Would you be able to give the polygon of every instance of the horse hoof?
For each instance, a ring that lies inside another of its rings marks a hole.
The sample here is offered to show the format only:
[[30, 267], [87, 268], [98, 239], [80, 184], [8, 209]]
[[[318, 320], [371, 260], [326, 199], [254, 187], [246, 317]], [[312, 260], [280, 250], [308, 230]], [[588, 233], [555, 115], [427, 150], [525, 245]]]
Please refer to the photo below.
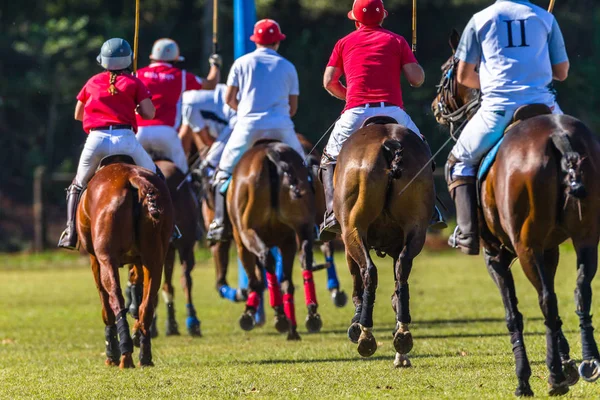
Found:
[[332, 300], [335, 306], [339, 308], [340, 308], [344, 307], [347, 303], [348, 298], [345, 292], [337, 289], [334, 289], [331, 294]]
[[138, 330], [133, 331], [132, 337], [133, 345], [138, 348], [140, 347], [140, 341], [141, 333], [138, 328]]
[[296, 327], [292, 327], [289, 333], [288, 332], [287, 340], [290, 341], [300, 341], [301, 339], [301, 338], [297, 331]]
[[359, 354], [363, 357], [370, 357], [376, 352], [377, 348], [377, 342], [372, 334], [365, 334], [364, 331], [358, 341], [358, 347], [357, 349]]
[[250, 331], [254, 328], [255, 324], [254, 316], [248, 313], [245, 313], [240, 317], [239, 321], [240, 327], [245, 331]]
[[535, 396], [528, 382], [524, 382], [526, 383], [521, 383], [515, 392], [515, 396], [520, 397], [531, 397]]
[[[165, 332], [165, 336], [179, 336], [180, 334], [180, 333], [177, 326], [169, 324], [166, 328]], [[150, 336], [153, 338], [156, 336]], [[151, 334], [153, 333], [151, 330]]]
[[121, 360], [119, 366], [120, 369], [124, 369], [135, 368], [135, 365], [131, 353], [126, 353], [121, 356]]
[[200, 337], [202, 336], [201, 329], [201, 322], [195, 317], [187, 317], [186, 321], [186, 325], [187, 329], [189, 335], [193, 337]]
[[290, 325], [289, 321], [285, 315], [280, 315], [282, 316], [277, 316], [275, 317], [274, 326], [277, 331], [278, 332], [282, 334], [287, 333], [290, 329]]
[[575, 361], [571, 360], [566, 360], [562, 362], [563, 368], [563, 373], [564, 373], [566, 377], [566, 381], [569, 386], [572, 386], [576, 384], [579, 380], [579, 375]]
[[138, 365], [142, 368], [150, 367], [154, 367], [154, 363], [151, 361], [146, 361], [142, 363], [141, 360]]
[[548, 392], [549, 396], [559, 396], [568, 393], [569, 389], [569, 387], [566, 381], [564, 381], [559, 384], [551, 384]]
[[119, 364], [119, 360], [113, 360], [109, 358], [108, 357], [105, 361], [105, 365], [109, 367], [118, 366]]
[[395, 359], [393, 365], [394, 363], [394, 367], [399, 368], [410, 368], [412, 365], [406, 354], [396, 353]]
[[394, 336], [393, 344], [396, 351], [401, 354], [408, 354], [412, 350], [413, 346], [413, 340], [412, 335], [410, 331], [406, 331], [402, 332], [401, 331], [397, 331]]
[[582, 361], [579, 367], [579, 374], [585, 381], [590, 382], [595, 382], [600, 376], [600, 362], [594, 359], [592, 360], [586, 360]]
[[316, 333], [320, 332], [321, 329], [323, 324], [320, 315], [317, 313], [313, 314], [309, 314], [306, 319], [305, 324], [308, 333]]
[[352, 343], [357, 344], [359, 340], [361, 333], [360, 325], [357, 322], [353, 322], [348, 329], [347, 334], [349, 339]]

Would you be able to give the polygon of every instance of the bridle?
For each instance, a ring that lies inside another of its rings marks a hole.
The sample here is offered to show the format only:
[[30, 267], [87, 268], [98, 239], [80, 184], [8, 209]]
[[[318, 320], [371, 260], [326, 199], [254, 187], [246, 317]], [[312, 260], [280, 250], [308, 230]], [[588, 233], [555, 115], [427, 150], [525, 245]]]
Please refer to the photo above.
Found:
[[463, 120], [468, 119], [480, 108], [480, 98], [479, 93], [475, 95], [467, 102], [461, 105], [458, 103], [462, 101], [458, 95], [458, 83], [456, 77], [456, 71], [459, 63], [459, 59], [453, 56], [442, 67], [443, 74], [439, 84], [437, 86], [437, 104], [433, 111], [436, 119], [450, 126], [450, 133], [454, 138], [455, 124]]

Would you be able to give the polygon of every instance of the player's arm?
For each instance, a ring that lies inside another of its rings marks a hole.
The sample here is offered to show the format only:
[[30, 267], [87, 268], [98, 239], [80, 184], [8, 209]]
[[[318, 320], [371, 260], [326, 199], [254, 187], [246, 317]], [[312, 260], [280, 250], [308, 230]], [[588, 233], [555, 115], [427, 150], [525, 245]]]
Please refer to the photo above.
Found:
[[299, 96], [297, 95], [290, 95], [289, 97], [290, 113], [290, 117], [294, 117], [296, 114], [298, 110], [298, 102]]
[[480, 89], [480, 80], [477, 68], [481, 60], [482, 50], [477, 31], [475, 20], [471, 19], [464, 30], [454, 56], [459, 60], [459, 61], [456, 73], [458, 83], [469, 88], [476, 89]]
[[403, 72], [407, 79], [410, 85], [414, 87], [420, 87], [424, 82], [425, 78], [425, 74], [423, 68], [417, 63], [411, 63], [405, 64], [402, 68]]
[[84, 111], [84, 103], [78, 100], [77, 104], [76, 105], [74, 115], [74, 119], [79, 121], [83, 121]]
[[147, 99], [142, 100], [138, 106], [137, 109], [138, 114], [145, 120], [150, 120], [154, 118], [156, 109], [152, 102], [153, 101], [149, 98], [145, 98]]
[[220, 71], [222, 64], [222, 57], [218, 54], [212, 54], [209, 59], [210, 68], [208, 76], [203, 80], [203, 85], [202, 89], [210, 90], [214, 90], [220, 81]]
[[563, 81], [567, 79], [570, 65], [562, 33], [555, 18], [554, 18], [552, 29], [548, 40], [550, 60], [552, 65], [553, 79], [559, 81]]
[[343, 74], [343, 70], [337, 67], [332, 66], [328, 66], [325, 71], [323, 79], [323, 85], [326, 90], [333, 96], [341, 100], [346, 100], [346, 88], [340, 80]]
[[237, 112], [238, 108], [239, 102], [237, 98], [239, 91], [239, 87], [235, 86], [228, 86], [226, 91], [225, 98], [227, 105]]

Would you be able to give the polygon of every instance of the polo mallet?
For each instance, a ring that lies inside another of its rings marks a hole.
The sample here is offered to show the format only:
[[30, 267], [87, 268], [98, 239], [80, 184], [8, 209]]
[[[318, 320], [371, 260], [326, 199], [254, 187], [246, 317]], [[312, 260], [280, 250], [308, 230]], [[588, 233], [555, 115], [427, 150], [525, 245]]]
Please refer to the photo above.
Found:
[[549, 9], [548, 7], [548, 12], [552, 13], [555, 5], [555, 0], [550, 0]]
[[138, 53], [139, 39], [139, 22], [140, 14], [140, 0], [136, 0], [135, 17], [134, 45], [133, 64], [133, 72], [135, 73], [137, 70]]
[[415, 55], [416, 54], [417, 48], [417, 0], [413, 0], [412, 22], [412, 51]]
[[217, 54], [219, 50], [218, 41], [218, 0], [213, 0], [213, 34], [212, 38], [213, 48], [213, 54]]

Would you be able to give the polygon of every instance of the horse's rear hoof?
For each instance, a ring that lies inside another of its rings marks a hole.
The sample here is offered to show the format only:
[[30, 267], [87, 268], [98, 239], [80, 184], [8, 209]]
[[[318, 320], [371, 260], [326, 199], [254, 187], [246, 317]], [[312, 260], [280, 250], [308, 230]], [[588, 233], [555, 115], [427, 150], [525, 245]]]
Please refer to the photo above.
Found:
[[250, 331], [254, 328], [255, 324], [254, 316], [248, 313], [245, 313], [240, 317], [239, 321], [240, 327], [245, 331]]
[[119, 364], [119, 360], [117, 359], [116, 361], [111, 359], [112, 358], [107, 358], [105, 361], [105, 365], [111, 367], [120, 365]]
[[301, 339], [301, 338], [297, 331], [296, 327], [292, 327], [290, 330], [290, 332], [288, 334], [287, 340], [290, 341], [300, 341]]
[[566, 360], [562, 362], [563, 368], [563, 373], [564, 373], [566, 377], [566, 381], [569, 386], [572, 386], [576, 384], [579, 380], [579, 375], [575, 361], [571, 360]]
[[377, 344], [376, 340], [372, 334], [364, 334], [364, 331], [358, 341], [358, 347], [357, 349], [359, 354], [363, 357], [370, 357], [376, 352], [377, 348]]
[[141, 333], [139, 329], [133, 332], [132, 337], [133, 345], [138, 348], [140, 347], [140, 341]]
[[120, 369], [124, 369], [135, 368], [135, 365], [131, 353], [126, 353], [121, 356], [121, 360], [119, 366]]
[[158, 328], [157, 327], [156, 316], [155, 316], [151, 325], [150, 330], [150, 336], [151, 338], [155, 338], [159, 336]]
[[393, 344], [396, 351], [401, 354], [408, 354], [412, 350], [413, 346], [413, 340], [412, 335], [410, 331], [406, 331], [402, 332], [401, 331], [397, 331], [394, 336]]
[[339, 308], [340, 308], [344, 307], [347, 303], [348, 298], [345, 292], [337, 289], [334, 289], [331, 293], [332, 300], [335, 306]]
[[397, 353], [396, 354], [395, 359], [393, 365], [397, 368], [410, 368], [412, 365], [409, 359], [405, 354]]
[[[169, 324], [166, 326], [165, 335], [166, 336], [179, 336], [180, 334], [177, 325], [173, 325]], [[153, 339], [156, 336], [152, 336]]]
[[286, 316], [284, 315], [280, 315], [282, 316], [277, 316], [275, 317], [274, 326], [277, 331], [282, 334], [287, 333], [290, 329], [290, 323]]
[[515, 392], [515, 396], [520, 397], [533, 397], [534, 395], [529, 383], [527, 382], [520, 382], [519, 386], [518, 387]]
[[352, 323], [348, 329], [347, 334], [349, 339], [352, 343], [357, 344], [361, 334], [361, 330], [360, 325], [356, 322]]
[[600, 376], [600, 361], [593, 359], [595, 360], [586, 360], [582, 361], [579, 367], [579, 374], [585, 381], [590, 382], [595, 382]]
[[569, 392], [569, 387], [566, 381], [565, 381], [558, 384], [551, 384], [548, 392], [549, 396], [557, 396], [564, 395]]
[[151, 361], [147, 361], [143, 363], [140, 361], [138, 365], [142, 368], [150, 367], [154, 367], [154, 363]]
[[316, 333], [320, 332], [321, 329], [323, 324], [320, 315], [317, 313], [313, 314], [309, 314], [306, 319], [305, 324], [308, 333]]
[[200, 337], [202, 336], [201, 329], [201, 321], [196, 318], [198, 317], [192, 316], [188, 316], [186, 319], [186, 324], [187, 330], [189, 335], [195, 337]]

